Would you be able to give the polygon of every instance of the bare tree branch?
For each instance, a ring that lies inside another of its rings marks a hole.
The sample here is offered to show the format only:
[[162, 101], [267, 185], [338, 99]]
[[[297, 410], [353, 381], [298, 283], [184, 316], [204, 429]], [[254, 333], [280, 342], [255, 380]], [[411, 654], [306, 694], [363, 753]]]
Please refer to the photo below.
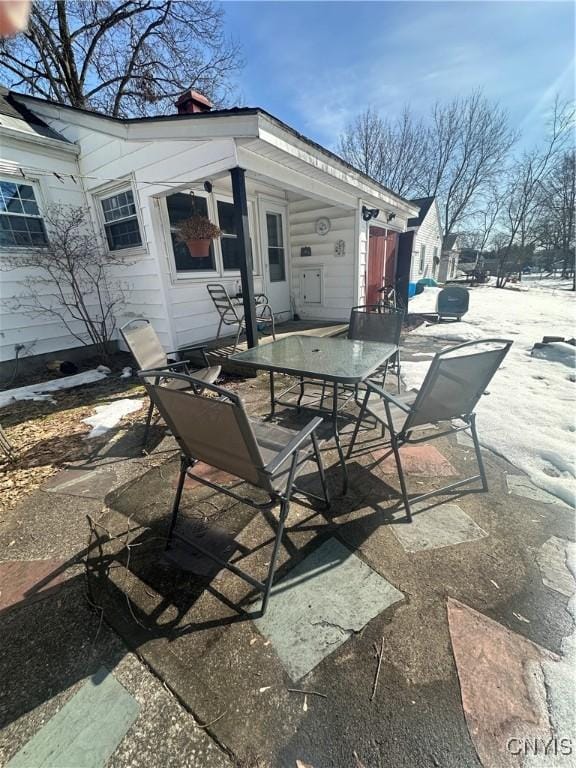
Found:
[[188, 0], [182, 3], [171, 0], [36, 0], [31, 14], [28, 33], [0, 42], [0, 71], [8, 85], [24, 87], [27, 92], [82, 108], [100, 110], [115, 116], [163, 114], [173, 110], [173, 97], [193, 85], [218, 104], [224, 104], [232, 91], [232, 79], [242, 65], [239, 46], [224, 36], [222, 8], [210, 0]]

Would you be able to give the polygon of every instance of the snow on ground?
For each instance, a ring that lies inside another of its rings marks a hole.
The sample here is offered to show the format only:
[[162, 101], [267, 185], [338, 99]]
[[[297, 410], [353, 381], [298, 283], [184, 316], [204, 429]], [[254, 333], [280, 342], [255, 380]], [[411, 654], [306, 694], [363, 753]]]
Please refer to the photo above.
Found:
[[96, 382], [107, 377], [107, 373], [94, 369], [70, 376], [45, 382], [35, 384], [0, 392], [0, 408], [4, 407], [17, 400], [51, 400], [51, 394], [57, 391], [76, 387]]
[[[541, 342], [543, 336], [574, 337], [576, 309], [574, 294], [561, 290], [552, 292], [538, 289], [523, 291], [500, 289], [488, 285], [476, 287], [470, 291], [470, 309], [464, 321], [421, 326], [411, 332], [424, 337], [428, 336], [452, 343], [479, 338], [504, 338], [513, 340], [513, 346], [477, 407], [479, 435], [482, 444], [504, 457], [520, 470], [528, 474], [534, 484], [573, 505], [576, 495], [576, 475], [574, 441], [576, 429], [574, 414], [574, 371], [566, 365], [565, 355], [550, 354], [543, 358], [530, 355], [535, 342]], [[402, 363], [403, 379], [408, 390], [419, 387], [429, 366], [427, 361]], [[428, 288], [423, 293], [410, 301], [410, 312], [435, 311], [425, 308], [435, 303], [438, 289]]]
[[97, 406], [95, 410], [95, 414], [82, 420], [85, 423], [92, 426], [92, 430], [86, 437], [91, 438], [98, 437], [116, 426], [120, 421], [122, 417], [138, 410], [142, 407], [144, 400], [120, 399], [105, 405]]

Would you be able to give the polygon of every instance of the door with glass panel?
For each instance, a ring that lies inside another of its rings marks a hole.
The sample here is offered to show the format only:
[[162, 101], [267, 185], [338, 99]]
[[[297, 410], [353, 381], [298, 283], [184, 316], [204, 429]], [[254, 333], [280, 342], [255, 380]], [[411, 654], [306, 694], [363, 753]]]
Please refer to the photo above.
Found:
[[281, 206], [264, 203], [261, 209], [262, 225], [263, 257], [265, 284], [265, 290], [270, 304], [275, 315], [284, 314], [285, 320], [291, 313], [289, 279], [289, 266], [285, 209]]

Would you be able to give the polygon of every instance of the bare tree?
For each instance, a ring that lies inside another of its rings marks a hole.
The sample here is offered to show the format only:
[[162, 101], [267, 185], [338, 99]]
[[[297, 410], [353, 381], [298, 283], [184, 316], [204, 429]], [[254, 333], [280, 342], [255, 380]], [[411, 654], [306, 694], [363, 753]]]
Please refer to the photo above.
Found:
[[574, 107], [570, 104], [561, 104], [557, 97], [551, 119], [549, 136], [544, 146], [525, 153], [511, 167], [505, 192], [506, 200], [500, 232], [501, 247], [498, 252], [498, 262], [497, 287], [505, 287], [512, 274], [520, 270], [527, 253], [532, 253], [537, 239], [536, 219], [540, 211], [539, 200], [544, 192], [551, 176], [551, 172], [558, 160], [570, 136], [574, 123]]
[[393, 121], [383, 119], [373, 108], [368, 108], [348, 125], [339, 142], [339, 151], [343, 158], [362, 171], [402, 196], [416, 193], [420, 168], [426, 152], [426, 131], [422, 123], [414, 118], [407, 106], [398, 119]]
[[487, 191], [477, 202], [477, 209], [469, 214], [469, 218], [472, 224], [471, 228], [460, 234], [460, 241], [463, 247], [476, 252], [477, 257], [487, 249], [493, 235], [501, 211], [505, 201], [504, 191], [497, 183], [492, 183]]
[[445, 238], [460, 227], [474, 210], [479, 200], [492, 189], [517, 138], [515, 132], [509, 127], [506, 113], [499, 106], [488, 101], [479, 90], [464, 98], [458, 98], [446, 104], [436, 104], [428, 132], [426, 162], [422, 170], [421, 182], [423, 194], [437, 196], [441, 207], [444, 233]]
[[550, 172], [542, 182], [537, 205], [536, 228], [539, 244], [561, 262], [563, 277], [573, 277], [573, 290], [576, 290], [575, 249], [576, 170], [576, 151], [571, 148], [559, 155]]
[[187, 88], [194, 87], [216, 102], [221, 102], [229, 93], [231, 77], [241, 65], [238, 46], [225, 38], [223, 31], [223, 12], [219, 6], [208, 0], [37, 0], [34, 4], [27, 33], [0, 42], [0, 70], [3, 79], [15, 88], [20, 87], [32, 94], [82, 108], [99, 110], [114, 116], [143, 115], [165, 113], [172, 110], [174, 98]]
[[16, 253], [7, 252], [2, 259], [2, 270], [25, 270], [26, 276], [21, 281], [22, 293], [10, 301], [13, 310], [35, 317], [43, 317], [60, 322], [71, 336], [84, 345], [94, 345], [98, 353], [106, 360], [110, 354], [110, 344], [116, 325], [115, 312], [124, 302], [124, 293], [120, 284], [112, 279], [110, 272], [114, 264], [125, 263], [110, 253], [93, 231], [88, 210], [81, 207], [55, 204], [45, 210], [44, 217], [49, 242], [47, 247]]
[[490, 102], [478, 91], [466, 97], [435, 105], [427, 123], [417, 120], [407, 107], [397, 121], [382, 119], [374, 109], [368, 109], [352, 122], [341, 137], [339, 148], [343, 158], [403, 196], [437, 196], [440, 207], [445, 238], [458, 229], [476, 209], [481, 199], [489, 195], [516, 139], [516, 134], [509, 128], [507, 114], [497, 105]]

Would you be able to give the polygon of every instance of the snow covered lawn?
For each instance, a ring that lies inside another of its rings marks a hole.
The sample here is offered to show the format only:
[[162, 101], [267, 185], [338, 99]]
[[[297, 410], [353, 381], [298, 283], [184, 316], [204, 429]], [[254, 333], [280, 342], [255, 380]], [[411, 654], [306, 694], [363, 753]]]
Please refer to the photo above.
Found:
[[[573, 337], [576, 332], [575, 295], [565, 290], [543, 290], [540, 284], [520, 291], [496, 288], [488, 285], [473, 288], [470, 292], [470, 309], [462, 322], [422, 325], [411, 333], [443, 340], [449, 345], [479, 338], [504, 338], [514, 340], [514, 345], [477, 407], [479, 435], [482, 444], [504, 457], [519, 469], [528, 474], [535, 485], [548, 491], [569, 504], [574, 504], [576, 493], [575, 438], [576, 424], [574, 403], [575, 387], [574, 356], [564, 344], [538, 350], [538, 357], [530, 355], [535, 342], [541, 342], [543, 336]], [[407, 389], [419, 387], [429, 366], [429, 361], [402, 363], [403, 378]], [[410, 312], [433, 312], [438, 289], [429, 288], [410, 301]]]

